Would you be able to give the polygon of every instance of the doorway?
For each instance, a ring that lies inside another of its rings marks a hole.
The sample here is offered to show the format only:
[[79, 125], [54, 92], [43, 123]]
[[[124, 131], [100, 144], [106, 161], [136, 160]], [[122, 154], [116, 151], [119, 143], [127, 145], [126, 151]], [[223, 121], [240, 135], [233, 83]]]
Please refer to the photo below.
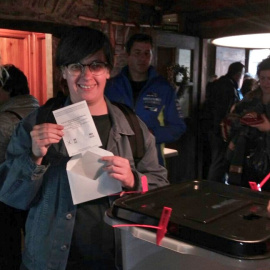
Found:
[[158, 54], [157, 61], [157, 71], [158, 73], [166, 78], [167, 78], [167, 67], [168, 67], [175, 63], [176, 53], [176, 48], [160, 47], [158, 47], [157, 50], [157, 56]]

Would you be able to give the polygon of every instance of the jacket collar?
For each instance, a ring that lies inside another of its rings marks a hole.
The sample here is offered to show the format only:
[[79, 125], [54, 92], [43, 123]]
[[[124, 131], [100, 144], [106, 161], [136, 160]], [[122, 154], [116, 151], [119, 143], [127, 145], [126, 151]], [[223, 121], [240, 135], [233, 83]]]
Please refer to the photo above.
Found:
[[[151, 80], [153, 78], [158, 76], [158, 74], [153, 66], [151, 65], [148, 70], [148, 79], [147, 81]], [[126, 66], [121, 70], [121, 74], [128, 78], [129, 78], [129, 69], [128, 65]]]

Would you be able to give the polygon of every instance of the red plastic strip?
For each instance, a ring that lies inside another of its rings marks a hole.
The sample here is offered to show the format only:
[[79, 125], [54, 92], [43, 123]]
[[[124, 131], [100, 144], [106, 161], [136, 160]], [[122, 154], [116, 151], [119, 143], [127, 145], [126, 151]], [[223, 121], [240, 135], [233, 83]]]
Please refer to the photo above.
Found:
[[157, 231], [156, 244], [159, 245], [164, 236], [167, 231], [167, 226], [171, 215], [172, 209], [173, 208], [165, 207], [164, 206], [163, 211], [160, 220], [159, 225], [159, 229]]
[[143, 194], [144, 193], [148, 191], [148, 183], [147, 178], [144, 174], [141, 178], [142, 190]]
[[161, 241], [164, 237], [166, 232], [167, 232], [167, 228], [170, 217], [171, 216], [172, 208], [166, 207], [163, 208], [163, 209], [159, 223], [159, 225], [157, 226], [141, 224], [119, 224], [111, 226], [113, 227], [140, 227], [157, 229], [156, 244], [159, 245], [160, 245]]
[[268, 181], [270, 177], [270, 173], [268, 173], [264, 179], [263, 179], [261, 183], [257, 184], [256, 182], [249, 181], [249, 184], [252, 190], [261, 191], [262, 186]]

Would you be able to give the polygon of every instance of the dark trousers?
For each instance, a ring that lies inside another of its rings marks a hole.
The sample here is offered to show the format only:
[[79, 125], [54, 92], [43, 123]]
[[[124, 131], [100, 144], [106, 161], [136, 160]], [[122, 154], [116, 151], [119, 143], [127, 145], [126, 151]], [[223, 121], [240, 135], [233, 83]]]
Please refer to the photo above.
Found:
[[24, 229], [25, 220], [27, 215], [25, 211], [18, 210], [8, 206], [1, 202], [0, 203], [0, 232], [1, 236], [0, 245], [0, 270], [16, 270], [20, 269], [21, 260], [22, 244], [22, 233]]
[[30, 270], [27, 268], [22, 264], [19, 269], [20, 270]]
[[226, 174], [228, 165], [226, 161], [225, 156], [228, 144], [225, 142], [221, 136], [211, 132], [209, 135], [210, 144], [211, 150], [211, 164], [209, 170], [208, 177], [207, 179], [211, 181], [224, 182], [225, 172]]

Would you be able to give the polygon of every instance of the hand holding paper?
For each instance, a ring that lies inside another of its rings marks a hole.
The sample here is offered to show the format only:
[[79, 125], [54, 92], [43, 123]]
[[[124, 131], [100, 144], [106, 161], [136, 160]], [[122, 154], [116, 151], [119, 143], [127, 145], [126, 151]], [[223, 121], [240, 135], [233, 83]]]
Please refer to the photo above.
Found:
[[120, 182], [110, 177], [107, 172], [105, 172], [101, 169], [106, 165], [101, 159], [102, 156], [112, 156], [113, 154], [103, 149], [97, 147], [93, 147], [88, 151], [81, 155], [74, 156], [67, 164], [67, 171], [73, 202], [74, 204], [78, 204], [87, 201], [92, 200], [109, 195], [122, 191], [122, 187]]
[[108, 172], [109, 175], [114, 178], [120, 181], [121, 182], [123, 187], [129, 188], [133, 188], [134, 186], [134, 176], [131, 170], [130, 164], [128, 160], [124, 158], [117, 156], [106, 156], [101, 158], [103, 159], [101, 160], [106, 161], [106, 165], [103, 169]]
[[31, 134], [32, 140], [32, 152], [36, 159], [42, 159], [46, 154], [51, 144], [59, 142], [63, 136], [63, 126], [61, 126], [56, 124], [48, 123], [43, 123], [45, 124], [35, 125], [33, 129], [30, 134]]

